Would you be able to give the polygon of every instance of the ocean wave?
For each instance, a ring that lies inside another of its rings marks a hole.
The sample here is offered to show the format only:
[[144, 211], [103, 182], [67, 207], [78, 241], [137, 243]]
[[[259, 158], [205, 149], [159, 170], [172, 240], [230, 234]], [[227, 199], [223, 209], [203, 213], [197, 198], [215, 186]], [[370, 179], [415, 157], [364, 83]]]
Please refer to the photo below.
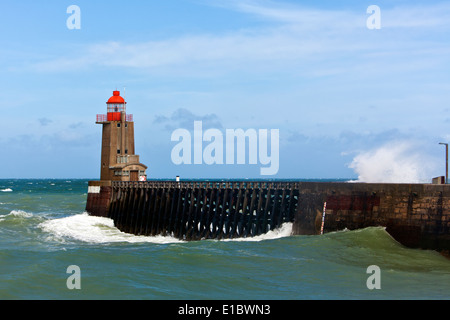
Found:
[[271, 240], [283, 238], [288, 237], [292, 235], [292, 231], [293, 223], [283, 223], [279, 228], [272, 230], [268, 231], [267, 233], [252, 237], [241, 237], [229, 239], [223, 239], [219, 241], [242, 241], [255, 242], [267, 240]]
[[[122, 232], [115, 227], [113, 219], [92, 216], [86, 213], [76, 215], [58, 219], [47, 220], [38, 226], [45, 232], [49, 233], [53, 239], [60, 241], [71, 240], [76, 240], [88, 243], [98, 244], [119, 243], [123, 242], [130, 243], [153, 243], [157, 244], [182, 243], [187, 242], [171, 236], [165, 236], [161, 235], [153, 236], [140, 236]], [[229, 239], [224, 239], [219, 241], [246, 241], [253, 242], [283, 238], [288, 237], [292, 234], [292, 223], [285, 223], [279, 228], [268, 232], [264, 234], [252, 237], [245, 237]]]
[[13, 192], [13, 190], [9, 188], [4, 189], [0, 190], [0, 192]]
[[8, 220], [21, 220], [28, 219], [33, 217], [35, 216], [31, 213], [25, 211], [19, 210], [14, 210], [9, 213], [10, 214], [4, 215], [0, 215], [0, 222]]
[[33, 217], [33, 214], [25, 211], [19, 210], [12, 210], [9, 215], [11, 215], [17, 217], [25, 218], [29, 218]]
[[9, 213], [10, 214], [5, 215], [1, 215], [0, 218], [5, 218], [9, 216], [23, 218], [30, 218], [34, 216], [32, 215], [34, 214], [30, 213], [20, 210], [14, 210]]
[[49, 220], [42, 223], [39, 226], [43, 231], [48, 233], [57, 240], [63, 241], [72, 239], [88, 243], [98, 244], [119, 243], [153, 243], [158, 244], [175, 243], [184, 242], [175, 238], [166, 236], [138, 236], [121, 232], [115, 227], [112, 219], [92, 216], [86, 213], [76, 215], [58, 219]]
[[[357, 182], [374, 183], [428, 183], [431, 176], [439, 166], [439, 161], [423, 152], [425, 146], [422, 142], [405, 140], [406, 141], [392, 141], [375, 149], [359, 153], [353, 160], [349, 167], [355, 171], [358, 175]], [[427, 164], [425, 167], [423, 163]]]

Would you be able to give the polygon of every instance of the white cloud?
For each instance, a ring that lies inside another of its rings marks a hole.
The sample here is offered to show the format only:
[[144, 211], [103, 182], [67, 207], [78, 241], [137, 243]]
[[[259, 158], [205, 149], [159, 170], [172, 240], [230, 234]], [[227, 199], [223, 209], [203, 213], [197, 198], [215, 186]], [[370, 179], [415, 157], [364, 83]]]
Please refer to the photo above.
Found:
[[[97, 67], [114, 67], [125, 68], [133, 71], [158, 72], [171, 74], [184, 72], [192, 76], [216, 75], [234, 70], [254, 72], [275, 71], [290, 72], [300, 69], [304, 76], [313, 76], [344, 74], [349, 71], [357, 72], [367, 66], [377, 72], [401, 66], [405, 68], [405, 56], [411, 57], [406, 63], [407, 67], [418, 65], [436, 64], [436, 57], [432, 55], [450, 51], [449, 45], [439, 40], [433, 42], [432, 36], [435, 30], [439, 32], [448, 31], [450, 6], [446, 4], [431, 5], [426, 7], [412, 7], [408, 6], [391, 9], [382, 9], [382, 27], [393, 30], [388, 32], [367, 30], [365, 26], [368, 15], [365, 11], [338, 11], [307, 8], [265, 1], [232, 1], [215, 3], [229, 9], [279, 22], [279, 24], [268, 24], [263, 28], [248, 30], [231, 30], [225, 34], [204, 34], [187, 35], [155, 41], [144, 41], [140, 43], [130, 43], [122, 41], [91, 44], [75, 54], [67, 54], [58, 59], [42, 61], [33, 65], [33, 69], [42, 72], [60, 72], [86, 70]], [[417, 39], [417, 32], [405, 31], [405, 27], [421, 27], [427, 35]], [[383, 68], [371, 65], [374, 58], [380, 58]], [[427, 50], [418, 51], [418, 47]]]
[[299, 5], [294, 5], [280, 2], [266, 1], [228, 1], [224, 6], [237, 11], [258, 16], [265, 19], [276, 21], [301, 27], [305, 30], [310, 30], [327, 29], [331, 30], [336, 29], [342, 30], [344, 28], [354, 28], [360, 25], [365, 26], [365, 17], [364, 13], [358, 15], [354, 12], [339, 10], [330, 10], [309, 8]]
[[437, 31], [444, 32], [444, 30], [450, 26], [450, 6], [447, 2], [438, 3], [423, 5], [407, 5], [400, 7], [395, 7], [384, 11], [382, 7], [382, 25], [386, 28], [417, 28], [421, 29], [432, 28]]
[[[211, 3], [229, 9], [257, 16], [265, 19], [304, 27], [316, 30], [323, 29], [335, 29], [341, 31], [346, 28], [351, 29], [355, 29], [358, 25], [365, 28], [365, 23], [370, 14], [366, 14], [364, 4], [357, 6], [352, 10], [337, 10], [317, 9], [302, 5], [285, 3], [277, 1], [259, 0], [218, 0]], [[450, 26], [450, 6], [447, 2], [435, 3], [431, 3], [427, 2], [426, 5], [420, 4], [407, 4], [400, 6], [392, 6], [392, 4], [379, 4], [381, 12], [382, 28], [441, 28]]]

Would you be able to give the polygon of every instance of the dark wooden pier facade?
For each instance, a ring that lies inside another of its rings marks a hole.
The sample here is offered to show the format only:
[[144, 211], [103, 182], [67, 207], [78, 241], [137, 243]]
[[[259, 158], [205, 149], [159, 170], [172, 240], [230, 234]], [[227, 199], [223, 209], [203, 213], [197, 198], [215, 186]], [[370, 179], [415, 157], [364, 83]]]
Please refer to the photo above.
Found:
[[117, 227], [121, 231], [138, 235], [169, 235], [184, 240], [221, 239], [241, 237], [251, 237], [262, 234], [280, 227], [284, 222], [293, 222], [298, 202], [298, 190], [294, 183], [250, 182], [197, 182], [150, 181], [146, 182], [112, 182], [111, 189], [111, 201], [107, 216], [114, 220]]

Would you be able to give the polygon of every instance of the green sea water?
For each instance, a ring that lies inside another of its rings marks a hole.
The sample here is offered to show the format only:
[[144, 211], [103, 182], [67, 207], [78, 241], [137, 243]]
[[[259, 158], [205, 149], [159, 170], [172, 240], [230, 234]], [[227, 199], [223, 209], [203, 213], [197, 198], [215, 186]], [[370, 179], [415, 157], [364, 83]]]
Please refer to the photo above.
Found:
[[[255, 238], [226, 241], [209, 240], [205, 241], [185, 242], [169, 237], [140, 237], [122, 233], [116, 229], [110, 219], [88, 216], [84, 211], [87, 195], [87, 180], [0, 180], [0, 299], [91, 299], [246, 300], [349, 299], [450, 299], [450, 260], [435, 252], [405, 248], [390, 237], [383, 228], [371, 228], [353, 231], [343, 231], [317, 236], [290, 236], [291, 224], [286, 224], [280, 229]], [[380, 267], [380, 289], [368, 290], [367, 281], [371, 274], [366, 271], [371, 264]], [[78, 266], [80, 289], [69, 289], [67, 283], [72, 274], [68, 270], [68, 266]]]

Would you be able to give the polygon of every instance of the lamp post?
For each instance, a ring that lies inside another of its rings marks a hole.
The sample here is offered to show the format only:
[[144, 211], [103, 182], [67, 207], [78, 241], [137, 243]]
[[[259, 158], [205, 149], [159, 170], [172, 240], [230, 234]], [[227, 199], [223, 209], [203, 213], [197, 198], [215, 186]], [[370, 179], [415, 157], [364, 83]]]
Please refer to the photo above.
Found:
[[446, 178], [445, 183], [448, 184], [448, 143], [442, 143], [442, 142], [438, 144], [443, 145], [447, 146], [446, 147]]

